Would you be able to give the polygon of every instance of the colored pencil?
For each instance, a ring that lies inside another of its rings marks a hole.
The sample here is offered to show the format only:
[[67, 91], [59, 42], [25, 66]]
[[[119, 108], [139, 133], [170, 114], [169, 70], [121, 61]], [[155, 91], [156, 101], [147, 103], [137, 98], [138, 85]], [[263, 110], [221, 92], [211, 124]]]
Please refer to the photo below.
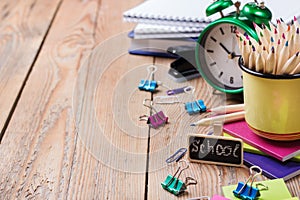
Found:
[[263, 53], [258, 53], [256, 57], [255, 68], [256, 71], [259, 72], [264, 72], [265, 70], [265, 59], [262, 54]]
[[215, 122], [220, 122], [229, 123], [235, 121], [241, 120], [244, 119], [245, 113], [245, 111], [241, 111], [237, 112], [234, 112], [229, 114], [219, 115], [212, 117], [208, 118], [204, 118], [198, 121], [191, 124], [191, 126], [206, 126], [211, 125]]
[[255, 70], [256, 55], [256, 50], [254, 46], [252, 46], [252, 50], [249, 55], [249, 66], [248, 64], [249, 69]]
[[288, 46], [288, 42], [287, 40], [284, 46], [280, 51], [277, 65], [276, 74], [280, 74], [280, 73], [282, 70], [283, 66], [287, 61], [289, 58], [289, 51]]
[[276, 56], [274, 46], [271, 49], [271, 50], [268, 55], [266, 62], [265, 73], [269, 73], [269, 74], [273, 73], [273, 70], [276, 69]]
[[294, 70], [297, 65], [298, 63], [299, 65], [299, 52], [297, 52], [297, 53], [288, 59], [279, 72], [279, 74], [289, 74]]

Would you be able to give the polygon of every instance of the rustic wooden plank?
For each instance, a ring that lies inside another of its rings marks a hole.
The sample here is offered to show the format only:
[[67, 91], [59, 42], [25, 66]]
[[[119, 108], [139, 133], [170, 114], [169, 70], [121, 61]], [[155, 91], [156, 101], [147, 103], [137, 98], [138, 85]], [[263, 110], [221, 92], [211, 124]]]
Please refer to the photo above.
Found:
[[[28, 198], [51, 199], [63, 198], [67, 195], [75, 146], [77, 141], [73, 119], [72, 106], [72, 87], [74, 87], [77, 71], [83, 58], [94, 45], [93, 34], [97, 5], [96, 1], [83, 2], [77, 1], [64, 1], [62, 5], [46, 40], [43, 47], [43, 50], [35, 64], [30, 78], [27, 83], [17, 108], [1, 144], [1, 157], [2, 161], [0, 165], [1, 171], [1, 199], [16, 198], [21, 199]], [[44, 7], [40, 12], [50, 8]], [[44, 6], [48, 6], [43, 2], [40, 3]], [[70, 14], [72, 10], [76, 15]]]
[[0, 84], [0, 94], [2, 98], [0, 100], [1, 109], [0, 120], [0, 139], [7, 119], [20, 91], [28, 73], [39, 51], [41, 45], [53, 18], [56, 10], [59, 5], [59, 0], [43, 2], [37, 2], [36, 0], [22, 1], [5, 1], [1, 1], [0, 7], [1, 11], [0, 24]]
[[[70, 193], [70, 198], [89, 198], [93, 197], [97, 199], [142, 199], [144, 195], [144, 191], [148, 136], [148, 124], [139, 122], [139, 115], [150, 113], [142, 104], [143, 98], [150, 98], [150, 93], [142, 92], [137, 89], [138, 79], [139, 75], [144, 74], [142, 77], [146, 76], [146, 71], [143, 65], [146, 59], [140, 57], [133, 57], [126, 54], [115, 59], [108, 67], [104, 69], [100, 76], [96, 75], [95, 69], [97, 65], [103, 66], [99, 63], [106, 63], [102, 53], [98, 54], [99, 51], [92, 51], [96, 53], [90, 60], [86, 70], [88, 73], [86, 78], [87, 82], [84, 87], [89, 89], [85, 91], [84, 105], [79, 105], [81, 112], [81, 122], [78, 127], [79, 133], [82, 143], [90, 152], [98, 162], [74, 166], [73, 174], [80, 176], [71, 180], [71, 189], [75, 191]], [[87, 175], [79, 172], [93, 166], [96, 165], [92, 173]], [[104, 49], [109, 51], [114, 49], [114, 45], [109, 42], [104, 44]], [[79, 159], [83, 159], [88, 152], [83, 148], [84, 152], [79, 152], [74, 156], [80, 156]], [[119, 44], [128, 36], [124, 35], [124, 37], [117, 40]], [[77, 183], [79, 179], [84, 179], [81, 185]], [[87, 187], [91, 183], [95, 187]], [[90, 85], [97, 90], [90, 89]], [[92, 116], [95, 111], [96, 116]], [[95, 93], [95, 96], [89, 93]], [[81, 157], [79, 153], [84, 154]], [[98, 192], [94, 194], [95, 189]]]
[[[79, 162], [73, 165], [72, 176], [69, 189], [68, 198], [83, 199], [143, 199], [145, 191], [145, 177], [148, 127], [144, 122], [139, 122], [138, 117], [142, 114], [147, 114], [147, 109], [141, 105], [143, 98], [150, 98], [149, 94], [141, 92], [137, 90], [138, 81], [145, 76], [144, 66], [152, 63], [154, 59], [150, 57], [130, 56], [127, 55], [127, 49], [129, 45], [127, 35], [128, 30], [133, 27], [133, 24], [127, 24], [122, 22], [122, 12], [137, 4], [137, 1], [125, 2], [118, 2], [119, 6], [115, 6], [115, 2], [106, 0], [108, 1], [101, 1], [95, 37], [100, 46], [104, 45], [100, 51], [97, 46], [93, 51], [94, 55], [90, 60], [86, 70], [91, 75], [96, 74], [90, 70], [94, 70], [96, 66], [104, 67], [103, 72], [97, 79], [87, 77], [86, 80], [93, 80], [97, 82], [91, 84], [87, 83], [85, 87], [96, 86], [95, 95], [95, 103], [94, 108], [90, 107], [85, 100], [82, 106], [84, 108], [96, 109], [97, 124], [101, 127], [103, 135], [99, 133], [92, 123], [81, 123], [87, 126], [85, 128], [96, 131], [94, 135], [90, 137], [82, 137], [83, 142], [78, 144], [75, 154], [75, 160], [81, 161], [90, 156], [82, 146], [87, 147], [93, 140], [107, 140], [109, 146], [105, 148], [98, 148], [101, 142], [94, 142], [94, 147], [90, 149], [95, 158], [92, 162], [86, 164]], [[134, 159], [130, 155], [134, 153], [140, 154], [139, 159]], [[125, 31], [122, 39], [114, 33]], [[90, 112], [82, 111], [82, 117], [87, 118]], [[86, 168], [92, 169], [90, 173], [86, 174]], [[104, 44], [99, 41], [109, 38]], [[117, 150], [113, 147], [117, 147], [120, 151], [113, 153]], [[111, 63], [106, 67], [106, 62]], [[103, 158], [105, 152], [107, 157]], [[108, 54], [112, 58], [107, 58]], [[134, 76], [137, 80], [133, 79]]]

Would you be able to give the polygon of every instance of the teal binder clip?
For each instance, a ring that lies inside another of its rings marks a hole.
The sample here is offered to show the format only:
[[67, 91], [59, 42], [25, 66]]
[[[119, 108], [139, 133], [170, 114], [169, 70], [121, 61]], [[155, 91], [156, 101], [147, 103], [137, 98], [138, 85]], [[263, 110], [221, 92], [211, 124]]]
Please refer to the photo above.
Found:
[[[262, 173], [262, 169], [260, 167], [256, 166], [252, 166], [250, 169], [250, 175], [246, 182], [245, 183], [241, 182], [238, 183], [237, 187], [233, 192], [234, 196], [243, 200], [253, 200], [257, 199], [260, 195], [259, 189], [257, 187], [253, 187], [254, 178], [261, 174]], [[257, 169], [258, 172], [256, 173], [253, 172], [253, 169]], [[268, 187], [264, 185], [264, 189], [268, 189]], [[250, 185], [248, 184], [250, 181]], [[261, 183], [260, 185], [262, 185]]]
[[158, 86], [157, 82], [153, 80], [141, 80], [139, 86], [137, 87], [141, 90], [152, 92], [156, 91], [155, 90]]
[[186, 177], [186, 178], [185, 182], [179, 179], [180, 176], [182, 172], [183, 171], [185, 170], [190, 166], [186, 164], [186, 161], [179, 161], [179, 163], [184, 162], [185, 162], [186, 166], [182, 170], [180, 165], [174, 175], [170, 175], [170, 174], [166, 177], [165, 181], [161, 183], [162, 188], [175, 195], [178, 196], [182, 194], [186, 191], [188, 185], [193, 185], [197, 184], [197, 182], [194, 178], [190, 177]]
[[[206, 107], [203, 100], [193, 100], [195, 101], [185, 103], [185, 110], [191, 115], [200, 113], [205, 112], [206, 112]], [[191, 95], [193, 99], [195, 99], [193, 95], [195, 91], [195, 88], [191, 86], [188, 86], [184, 88], [184, 92]]]
[[148, 77], [146, 79], [142, 79], [139, 84], [138, 86], [139, 90], [147, 91], [152, 92], [154, 92], [158, 86], [158, 82], [154, 80], [154, 74], [157, 70], [157, 67], [155, 66], [149, 66], [147, 69], [148, 73]]
[[196, 100], [198, 101], [190, 102], [185, 103], [185, 109], [187, 110], [188, 114], [192, 115], [195, 114], [199, 113], [206, 112], [206, 107], [203, 100]]

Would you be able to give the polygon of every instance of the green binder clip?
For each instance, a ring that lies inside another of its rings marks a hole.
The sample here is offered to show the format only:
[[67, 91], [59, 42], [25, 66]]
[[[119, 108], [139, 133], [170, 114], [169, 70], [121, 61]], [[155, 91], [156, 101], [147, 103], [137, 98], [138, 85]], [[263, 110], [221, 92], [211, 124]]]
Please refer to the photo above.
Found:
[[188, 185], [193, 185], [197, 184], [197, 182], [194, 178], [190, 177], [186, 177], [185, 181], [184, 182], [181, 180], [179, 178], [182, 172], [188, 168], [190, 166], [185, 163], [187, 162], [183, 160], [178, 162], [180, 163], [184, 162], [186, 166], [182, 168], [180, 165], [177, 170], [174, 174], [175, 175], [170, 175], [170, 174], [166, 177], [165, 181], [161, 183], [162, 187], [162, 188], [175, 195], [178, 196], [182, 194], [186, 191]]

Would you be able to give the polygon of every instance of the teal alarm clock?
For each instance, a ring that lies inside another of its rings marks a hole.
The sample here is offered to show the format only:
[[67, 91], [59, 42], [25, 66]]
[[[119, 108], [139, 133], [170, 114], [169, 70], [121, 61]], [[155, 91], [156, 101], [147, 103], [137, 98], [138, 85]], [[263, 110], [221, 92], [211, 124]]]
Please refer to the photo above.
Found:
[[[243, 81], [242, 72], [238, 64], [238, 59], [241, 54], [239, 48], [236, 36], [236, 30], [243, 34], [247, 34], [257, 40], [259, 40], [254, 27], [253, 22], [259, 25], [265, 24], [267, 27], [272, 17], [271, 11], [262, 3], [258, 3], [258, 1], [250, 2], [243, 6], [242, 10], [239, 9], [240, 5], [240, 1], [233, 4], [232, 0], [219, 0], [212, 3], [206, 10], [206, 15], [209, 16], [218, 12], [221, 14], [221, 18], [218, 19], [209, 24], [201, 33], [198, 39], [196, 47], [196, 60], [197, 68], [204, 79], [217, 90], [227, 93], [239, 93], [243, 91]], [[234, 5], [236, 6], [236, 11], [232, 12], [225, 16], [223, 15], [222, 10]]]

